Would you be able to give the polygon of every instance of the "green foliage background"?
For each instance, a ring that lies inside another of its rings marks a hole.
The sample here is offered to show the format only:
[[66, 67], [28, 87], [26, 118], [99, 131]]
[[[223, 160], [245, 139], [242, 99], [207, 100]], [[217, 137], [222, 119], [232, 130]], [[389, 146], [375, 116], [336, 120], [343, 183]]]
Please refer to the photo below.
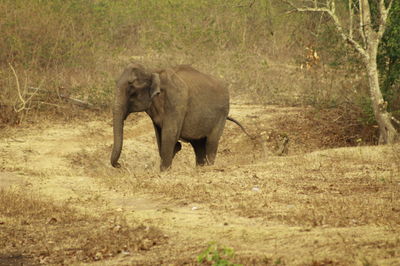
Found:
[[385, 98], [389, 103], [389, 107], [390, 111], [400, 114], [400, 1], [394, 1], [389, 18], [389, 23], [379, 48], [379, 54], [378, 63], [381, 76], [381, 89]]

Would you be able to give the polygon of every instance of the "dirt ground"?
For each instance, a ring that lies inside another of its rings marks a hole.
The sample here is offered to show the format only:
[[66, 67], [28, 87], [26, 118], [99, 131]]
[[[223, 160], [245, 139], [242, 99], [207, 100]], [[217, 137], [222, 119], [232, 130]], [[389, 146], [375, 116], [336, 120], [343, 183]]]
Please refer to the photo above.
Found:
[[[0, 207], [0, 237], [0, 265], [9, 265], [14, 263], [35, 264], [154, 265], [196, 265], [200, 254], [208, 251], [216, 256], [210, 255], [207, 264], [228, 262], [246, 265], [400, 265], [400, 146], [371, 146], [332, 148], [337, 137], [330, 127], [310, 121], [305, 108], [271, 106], [237, 103], [231, 105], [231, 115], [242, 123], [256, 139], [250, 139], [234, 124], [228, 121], [220, 145], [215, 166], [195, 167], [194, 154], [190, 146], [184, 143], [182, 151], [177, 154], [169, 171], [160, 173], [158, 154], [151, 122], [144, 114], [132, 114], [125, 123], [124, 144], [121, 158], [122, 168], [116, 170], [110, 166], [109, 159], [112, 143], [111, 115], [74, 120], [65, 123], [50, 121], [24, 127], [2, 129], [0, 144], [0, 187], [4, 202], [9, 202], [10, 208]], [[28, 223], [23, 212], [15, 214], [16, 195], [29, 198], [19, 202], [18, 208], [28, 211], [43, 205], [47, 212], [33, 212]], [[281, 149], [285, 138], [289, 140], [286, 152]], [[63, 241], [69, 237], [82, 243]], [[104, 225], [111, 230], [99, 231]], [[133, 246], [135, 236], [139, 239]]]

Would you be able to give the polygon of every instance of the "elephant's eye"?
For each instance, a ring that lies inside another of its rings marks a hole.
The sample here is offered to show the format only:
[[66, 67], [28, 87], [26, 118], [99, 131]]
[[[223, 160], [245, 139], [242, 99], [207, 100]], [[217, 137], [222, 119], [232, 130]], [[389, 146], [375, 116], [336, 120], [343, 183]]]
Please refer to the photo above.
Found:
[[137, 97], [137, 93], [138, 92], [134, 91], [130, 93], [130, 98], [134, 98]]
[[138, 88], [136, 89], [141, 89], [147, 86], [147, 83], [143, 81], [141, 81], [137, 79], [133, 81], [133, 87]]

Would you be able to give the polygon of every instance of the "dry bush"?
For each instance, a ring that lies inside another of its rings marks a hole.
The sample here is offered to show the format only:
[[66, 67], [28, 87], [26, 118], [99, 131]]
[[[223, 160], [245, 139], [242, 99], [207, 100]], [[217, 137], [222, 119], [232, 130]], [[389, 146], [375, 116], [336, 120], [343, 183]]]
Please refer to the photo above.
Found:
[[[352, 106], [342, 105], [334, 108], [323, 108], [319, 109], [309, 108], [305, 109], [304, 112], [292, 117], [284, 118], [277, 122], [274, 129], [277, 131], [290, 132], [291, 146], [291, 151], [304, 152], [309, 152], [321, 149], [325, 149], [337, 147], [342, 147], [377, 144], [377, 128], [372, 125], [367, 125], [360, 122], [360, 118], [363, 112], [355, 110]], [[309, 145], [303, 145], [307, 143]]]
[[155, 246], [166, 242], [165, 237], [158, 229], [138, 224], [133, 225], [127, 223], [124, 217], [113, 214], [103, 214], [96, 216], [78, 213], [66, 205], [57, 205], [52, 202], [39, 199], [33, 195], [27, 196], [22, 192], [6, 190], [0, 190], [0, 261], [20, 263], [22, 261], [31, 264], [43, 263], [48, 264], [68, 264], [82, 262], [89, 262], [103, 260], [117, 256], [122, 253], [128, 253], [145, 252]]
[[[177, 0], [172, 2], [158, 1], [85, 1], [81, 0], [70, 2], [48, 1], [7, 1], [0, 2], [0, 33], [5, 41], [0, 44], [0, 77], [0, 106], [2, 113], [0, 122], [14, 124], [34, 118], [41, 114], [53, 114], [57, 117], [81, 115], [81, 107], [73, 105], [60, 98], [61, 94], [90, 104], [98, 110], [109, 110], [112, 100], [115, 81], [125, 64], [133, 60], [138, 61], [149, 67], [166, 67], [177, 64], [190, 64], [203, 71], [221, 78], [229, 83], [233, 101], [238, 99], [267, 104], [294, 105], [310, 105], [322, 107], [340, 107], [343, 102], [356, 103], [366, 95], [364, 78], [353, 54], [348, 52], [339, 42], [334, 41], [335, 31], [327, 25], [325, 16], [312, 17], [301, 14], [287, 14], [287, 7], [280, 1], [243, 1]], [[15, 78], [9, 67], [9, 63], [16, 69], [25, 99], [30, 97], [30, 88], [40, 88], [46, 92], [33, 96], [27, 109], [18, 113], [14, 109], [20, 105]], [[368, 112], [368, 104], [361, 104], [363, 112]]]
[[[250, 82], [241, 85], [245, 90], [251, 85], [259, 90], [267, 90], [262, 81], [256, 82], [254, 75], [255, 69], [258, 77], [262, 77], [266, 66], [279, 62], [280, 67], [288, 64], [300, 66], [305, 48], [318, 41], [308, 31], [315, 27], [318, 20], [299, 15], [285, 15], [285, 6], [278, 2], [253, 1], [248, 3], [241, 1], [176, 1], [172, 3], [161, 1], [149, 1], [145, 3], [126, 1], [96, 1], [54, 2], [32, 1], [28, 3], [20, 1], [2, 1], [1, 6], [2, 24], [1, 33], [5, 40], [0, 48], [0, 57], [2, 62], [11, 63], [20, 71], [29, 72], [29, 84], [35, 85], [35, 75], [45, 79], [44, 86], [53, 89], [58, 86], [87, 89], [91, 86], [97, 87], [100, 94], [104, 87], [102, 76], [109, 80], [115, 73], [114, 68], [120, 66], [119, 60], [133, 56], [140, 57], [150, 57], [151, 61], [160, 64], [158, 55], [166, 56], [165, 61], [172, 63], [193, 63], [205, 66], [206, 70], [216, 70], [228, 80], [233, 82], [249, 75]], [[298, 27], [299, 23], [309, 25], [303, 30]], [[302, 39], [295, 38], [303, 35]], [[290, 20], [285, 19], [290, 16]]]
[[[62, 2], [52, 1], [48, 2], [38, 1], [1, 1], [0, 6], [0, 14], [1, 18], [0, 33], [5, 41], [0, 44], [0, 76], [0, 85], [3, 89], [0, 96], [1, 106], [8, 110], [20, 104], [15, 78], [8, 65], [13, 66], [20, 80], [21, 86], [21, 92], [29, 97], [28, 88], [39, 88], [45, 92], [33, 98], [29, 107], [23, 112], [5, 115], [7, 117], [17, 116], [17, 120], [22, 120], [26, 110], [30, 108], [29, 116], [35, 116], [38, 110], [59, 112], [59, 114], [65, 113], [70, 107], [64, 107], [65, 102], [59, 100], [60, 89], [69, 96], [103, 107], [110, 101], [114, 75], [113, 66], [118, 65], [114, 63], [110, 66], [109, 60], [113, 58], [116, 48], [111, 45], [116, 33], [110, 29], [118, 26], [116, 20], [110, 25], [110, 19], [117, 20], [122, 3], [115, 9], [110, 10], [104, 5], [107, 1], [96, 3], [86, 1]], [[125, 44], [130, 41], [125, 40]]]

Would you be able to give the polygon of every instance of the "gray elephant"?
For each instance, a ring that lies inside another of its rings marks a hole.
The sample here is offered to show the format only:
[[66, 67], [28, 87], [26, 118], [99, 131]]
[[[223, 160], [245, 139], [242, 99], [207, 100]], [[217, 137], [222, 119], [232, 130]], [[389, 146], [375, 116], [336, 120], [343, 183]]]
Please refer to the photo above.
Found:
[[120, 167], [118, 160], [120, 156], [123, 142], [123, 131], [124, 121], [131, 112], [146, 112], [152, 120], [155, 131], [161, 163], [160, 167], [161, 171], [168, 169], [171, 165], [174, 156], [181, 148], [180, 140], [190, 143], [194, 149], [197, 165], [213, 164], [216, 156], [219, 140], [221, 136], [227, 119], [236, 123], [244, 130], [242, 126], [233, 118], [228, 117], [229, 109], [229, 93], [227, 88], [222, 82], [211, 76], [200, 72], [188, 65], [181, 65], [167, 69], [150, 71], [138, 64], [130, 64], [123, 72], [117, 82], [117, 87], [115, 93], [115, 102], [113, 112], [113, 121], [114, 143], [111, 158], [111, 166]]

